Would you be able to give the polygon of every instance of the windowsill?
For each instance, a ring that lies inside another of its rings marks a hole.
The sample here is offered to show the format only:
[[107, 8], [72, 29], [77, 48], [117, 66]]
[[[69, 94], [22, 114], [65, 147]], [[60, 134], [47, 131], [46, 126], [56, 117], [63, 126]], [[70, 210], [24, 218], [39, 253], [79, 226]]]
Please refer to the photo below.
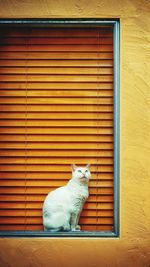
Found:
[[99, 237], [119, 237], [119, 235], [117, 233], [108, 231], [107, 232], [103, 231], [86, 231], [62, 232], [55, 232], [37, 231], [0, 231], [0, 238], [7, 237], [27, 237], [25, 238], [32, 237], [94, 237], [92, 238]]

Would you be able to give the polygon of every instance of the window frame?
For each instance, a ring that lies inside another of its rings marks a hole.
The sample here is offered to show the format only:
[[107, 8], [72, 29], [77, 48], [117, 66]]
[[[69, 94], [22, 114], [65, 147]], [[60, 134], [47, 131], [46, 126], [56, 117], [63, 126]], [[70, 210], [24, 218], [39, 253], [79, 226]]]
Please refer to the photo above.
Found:
[[14, 27], [15, 26], [19, 26], [21, 27], [26, 26], [37, 27], [35, 26], [46, 27], [55, 27], [60, 26], [64, 27], [71, 26], [79, 26], [77, 27], [84, 26], [113, 26], [113, 43], [114, 65], [114, 74], [113, 72], [114, 78], [114, 110], [114, 227], [113, 231], [97, 231], [63, 232], [55, 232], [55, 233], [40, 231], [0, 231], [0, 237], [78, 237], [109, 237], [107, 238], [114, 237], [120, 237], [120, 23], [119, 19], [93, 19], [88, 19], [0, 19], [0, 27], [10, 26]]

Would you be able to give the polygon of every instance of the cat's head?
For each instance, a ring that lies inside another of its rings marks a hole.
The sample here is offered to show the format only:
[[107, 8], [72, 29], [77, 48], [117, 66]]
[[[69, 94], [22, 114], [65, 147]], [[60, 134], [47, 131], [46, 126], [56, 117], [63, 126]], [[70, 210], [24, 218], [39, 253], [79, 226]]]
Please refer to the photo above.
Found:
[[74, 164], [72, 166], [72, 177], [76, 182], [83, 183], [88, 183], [89, 179], [91, 178], [90, 165], [91, 164], [89, 164], [84, 167], [79, 167]]

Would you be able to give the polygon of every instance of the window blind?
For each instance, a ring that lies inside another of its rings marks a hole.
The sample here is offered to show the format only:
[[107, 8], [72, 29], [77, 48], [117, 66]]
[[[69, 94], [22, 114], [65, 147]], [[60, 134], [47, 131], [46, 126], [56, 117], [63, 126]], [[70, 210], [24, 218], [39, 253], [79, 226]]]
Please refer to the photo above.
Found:
[[65, 185], [71, 176], [70, 164], [74, 163], [80, 166], [91, 163], [92, 178], [89, 187], [90, 194], [80, 218], [80, 223], [82, 230], [91, 231], [111, 231], [113, 227], [113, 46], [112, 27], [104, 27], [80, 27], [65, 28], [61, 27], [47, 28], [7, 28], [0, 29], [0, 159], [0, 230], [43, 230], [42, 221], [42, 207], [44, 199], [48, 192], [60, 186]]

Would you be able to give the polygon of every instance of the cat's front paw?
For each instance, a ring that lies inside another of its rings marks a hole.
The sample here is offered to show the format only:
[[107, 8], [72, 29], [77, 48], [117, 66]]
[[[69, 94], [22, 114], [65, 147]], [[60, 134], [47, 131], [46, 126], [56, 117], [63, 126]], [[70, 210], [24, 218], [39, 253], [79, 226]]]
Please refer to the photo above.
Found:
[[81, 229], [80, 225], [75, 226], [77, 227], [71, 228], [71, 231], [80, 231]]
[[76, 231], [80, 231], [81, 229], [80, 225], [78, 225], [75, 227]]

